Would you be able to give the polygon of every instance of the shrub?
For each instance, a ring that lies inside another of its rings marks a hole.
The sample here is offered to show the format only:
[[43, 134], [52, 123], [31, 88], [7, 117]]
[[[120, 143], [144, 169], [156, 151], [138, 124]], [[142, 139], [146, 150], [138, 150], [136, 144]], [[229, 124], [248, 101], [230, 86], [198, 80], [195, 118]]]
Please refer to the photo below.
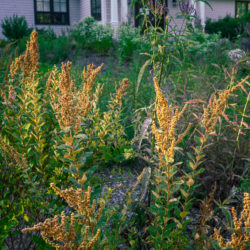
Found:
[[221, 36], [233, 40], [239, 35], [245, 34], [246, 24], [250, 22], [250, 13], [247, 14], [239, 18], [233, 18], [228, 15], [224, 18], [217, 21], [213, 21], [209, 18], [206, 22], [205, 31], [210, 34], [215, 33], [221, 33]]
[[96, 23], [95, 23], [94, 27], [93, 27], [91, 36], [89, 40], [89, 48], [94, 51], [101, 54], [106, 54], [111, 47], [113, 43], [113, 31], [110, 25], [100, 25]]
[[132, 26], [128, 24], [124, 24], [119, 27], [118, 34], [118, 49], [119, 55], [121, 59], [128, 59], [132, 56], [133, 52], [139, 48], [140, 44], [140, 31], [138, 28], [132, 27]]
[[112, 36], [113, 38], [113, 31], [110, 25], [101, 25], [96, 22], [92, 17], [87, 17], [82, 21], [76, 24], [70, 32], [71, 36], [73, 37], [76, 42], [78, 47], [81, 49], [89, 49], [96, 52], [103, 54], [107, 53], [110, 48], [112, 45], [113, 41]]
[[95, 22], [94, 18], [90, 17], [88, 17], [74, 25], [73, 29], [70, 32], [72, 36], [80, 47], [83, 48], [84, 48], [87, 46], [88, 40], [91, 34], [91, 29], [92, 31]]
[[19, 17], [15, 14], [11, 17], [7, 17], [2, 21], [1, 26], [3, 31], [2, 32], [5, 37], [9, 40], [18, 40], [27, 35], [30, 33], [30, 28], [29, 30], [27, 22], [24, 16]]

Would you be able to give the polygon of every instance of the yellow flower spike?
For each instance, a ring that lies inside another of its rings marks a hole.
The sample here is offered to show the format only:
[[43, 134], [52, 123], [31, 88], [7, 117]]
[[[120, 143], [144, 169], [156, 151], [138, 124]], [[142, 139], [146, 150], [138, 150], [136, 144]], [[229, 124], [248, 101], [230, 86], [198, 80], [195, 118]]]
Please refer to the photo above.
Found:
[[165, 98], [159, 86], [158, 82], [156, 78], [154, 78], [154, 84], [157, 98], [156, 103], [156, 114], [159, 125], [159, 130], [153, 120], [152, 125], [152, 131], [155, 137], [156, 143], [156, 148], [158, 151], [158, 153], [161, 160], [164, 155], [166, 162], [165, 163], [167, 166], [174, 161], [174, 156], [175, 146], [182, 141], [182, 140], [188, 132], [191, 127], [190, 123], [187, 128], [183, 133], [179, 135], [177, 139], [175, 138], [176, 136], [175, 132], [177, 124], [187, 107], [187, 105], [184, 106], [181, 112], [176, 108], [174, 113], [171, 105], [168, 105], [168, 101]]

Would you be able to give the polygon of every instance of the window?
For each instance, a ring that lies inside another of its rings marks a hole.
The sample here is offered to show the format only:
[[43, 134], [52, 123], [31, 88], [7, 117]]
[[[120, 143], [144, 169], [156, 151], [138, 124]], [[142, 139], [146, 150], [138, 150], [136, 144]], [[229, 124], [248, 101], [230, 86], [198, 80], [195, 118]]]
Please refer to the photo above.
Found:
[[248, 12], [249, 10], [250, 12], [250, 1], [248, 0], [236, 0], [236, 16], [237, 18], [242, 16]]
[[91, 0], [91, 15], [95, 20], [100, 21], [101, 21], [101, 0]]
[[34, 0], [35, 14], [35, 23], [38, 24], [62, 25], [69, 25], [69, 0]]
[[177, 7], [177, 0], [172, 0], [172, 5], [173, 7]]

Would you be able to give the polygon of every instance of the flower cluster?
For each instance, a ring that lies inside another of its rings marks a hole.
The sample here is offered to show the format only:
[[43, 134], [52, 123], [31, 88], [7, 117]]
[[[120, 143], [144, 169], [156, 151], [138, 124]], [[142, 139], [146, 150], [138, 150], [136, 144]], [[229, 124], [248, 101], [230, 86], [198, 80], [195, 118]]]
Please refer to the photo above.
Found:
[[231, 94], [243, 85], [248, 80], [249, 76], [245, 78], [235, 86], [229, 89], [222, 91], [219, 93], [217, 99], [216, 96], [212, 96], [209, 101], [209, 103], [207, 107], [203, 106], [203, 110], [202, 123], [206, 129], [207, 133], [212, 133], [217, 122], [219, 116], [223, 114], [227, 103], [227, 101]]
[[188, 132], [192, 124], [189, 124], [186, 130], [176, 138], [175, 136], [175, 132], [177, 124], [184, 112], [188, 105], [185, 105], [180, 113], [177, 107], [174, 112], [172, 105], [168, 105], [168, 102], [163, 95], [156, 78], [154, 78], [154, 83], [157, 99], [156, 105], [156, 109], [157, 119], [159, 123], [160, 129], [157, 128], [155, 122], [153, 122], [152, 127], [152, 131], [155, 136], [157, 148], [160, 157], [164, 163], [164, 158], [168, 161], [173, 160], [174, 156], [174, 149], [177, 144], [179, 144]]
[[[79, 188], [76, 190], [72, 188], [64, 190], [61, 190], [52, 183], [51, 186], [54, 191], [61, 197], [65, 199], [68, 204], [73, 208], [77, 210], [77, 214], [73, 213], [72, 212], [70, 216], [66, 216], [64, 212], [61, 213], [60, 220], [58, 215], [53, 218], [47, 219], [43, 222], [41, 222], [30, 228], [26, 228], [21, 231], [24, 233], [29, 232], [40, 231], [43, 239], [49, 244], [57, 249], [66, 249], [89, 250], [93, 249], [99, 237], [100, 233], [100, 229], [96, 229], [96, 225], [101, 216], [104, 207], [104, 203], [101, 199], [98, 211], [96, 208], [96, 203], [95, 199], [91, 205], [91, 198], [90, 200], [91, 193], [91, 189], [90, 187], [85, 191]], [[84, 234], [81, 241], [78, 241], [79, 236], [77, 233], [77, 225], [82, 225]]]
[[96, 95], [92, 95], [91, 92], [93, 90], [94, 82], [103, 65], [96, 68], [94, 65], [90, 65], [85, 69], [83, 71], [83, 86], [81, 91], [77, 91], [75, 87], [75, 83], [70, 75], [71, 63], [67, 62], [68, 63], [62, 63], [61, 70], [63, 71], [58, 75], [57, 68], [55, 68], [50, 77], [47, 86], [48, 86], [51, 98], [51, 104], [56, 114], [57, 119], [61, 128], [64, 129], [73, 125], [76, 133], [80, 130], [80, 126], [81, 120], [91, 109], [96, 99], [101, 92], [101, 88], [97, 86], [96, 91]]
[[229, 247], [234, 249], [238, 249], [243, 250], [247, 249], [247, 244], [249, 243], [250, 239], [250, 231], [249, 233], [250, 227], [250, 196], [248, 193], [244, 193], [243, 206], [243, 210], [238, 220], [237, 215], [235, 208], [233, 206], [232, 211], [234, 228], [234, 232], [231, 237], [231, 241], [226, 243], [226, 246], [225, 245], [225, 241], [221, 235], [220, 234], [220, 228], [218, 231], [215, 227], [214, 231], [214, 234], [212, 238], [218, 241], [221, 248], [226, 247]]
[[38, 35], [36, 30], [34, 30], [31, 35], [30, 37], [30, 41], [27, 42], [26, 49], [25, 53], [21, 56], [15, 59], [15, 61], [11, 64], [10, 69], [10, 75], [12, 80], [19, 69], [21, 70], [22, 74], [23, 82], [29, 76], [34, 76], [34, 73], [36, 73], [38, 69], [38, 65], [39, 59], [40, 58], [37, 40], [38, 39]]

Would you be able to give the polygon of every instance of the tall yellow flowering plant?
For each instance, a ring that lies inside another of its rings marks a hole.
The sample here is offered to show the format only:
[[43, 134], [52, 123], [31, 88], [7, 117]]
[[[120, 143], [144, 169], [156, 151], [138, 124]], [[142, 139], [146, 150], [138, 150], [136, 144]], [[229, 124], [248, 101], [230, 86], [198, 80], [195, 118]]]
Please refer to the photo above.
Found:
[[[196, 187], [195, 181], [200, 171], [199, 166], [204, 160], [205, 155], [202, 153], [207, 146], [207, 141], [210, 134], [214, 132], [216, 123], [226, 107], [227, 101], [231, 94], [248, 81], [248, 76], [236, 85], [226, 90], [219, 92], [218, 97], [214, 96], [210, 100], [207, 106], [203, 106], [203, 114], [200, 120], [200, 131], [197, 130], [199, 136], [196, 141], [197, 145], [192, 147], [194, 151], [194, 156], [190, 154], [187, 171], [180, 167], [184, 164], [180, 162], [175, 163], [175, 153], [177, 144], [180, 143], [187, 134], [192, 125], [190, 123], [182, 134], [181, 132], [177, 137], [177, 124], [187, 107], [186, 104], [181, 111], [172, 107], [165, 98], [158, 84], [157, 78], [154, 82], [156, 94], [156, 113], [157, 121], [153, 122], [152, 127], [159, 159], [159, 165], [155, 169], [153, 181], [154, 189], [152, 192], [154, 196], [154, 203], [151, 207], [151, 211], [154, 216], [153, 222], [149, 227], [150, 236], [148, 240], [158, 249], [182, 249], [188, 245], [187, 237], [183, 233], [189, 221], [187, 217], [191, 204], [191, 194]], [[198, 239], [201, 236], [196, 235]]]

